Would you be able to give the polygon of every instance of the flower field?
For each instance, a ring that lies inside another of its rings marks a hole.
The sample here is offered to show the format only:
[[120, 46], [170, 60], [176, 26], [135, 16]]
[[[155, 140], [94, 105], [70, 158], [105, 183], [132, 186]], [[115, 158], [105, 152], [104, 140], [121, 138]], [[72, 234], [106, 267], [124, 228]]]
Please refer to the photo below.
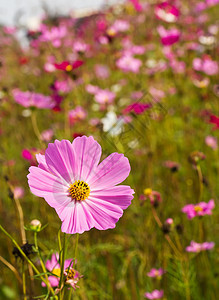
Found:
[[147, 1], [130, 0], [83, 17], [45, 15], [28, 28], [21, 28], [25, 33], [26, 47], [17, 38], [20, 27], [0, 26], [0, 245], [0, 299], [28, 299], [136, 300], [140, 299], [193, 300], [217, 300], [219, 291], [218, 253], [217, 246], [219, 179], [218, 139], [219, 125], [219, 50], [218, 45], [219, 29], [218, 24], [219, 0], [191, 1], [170, 0], [166, 1]]

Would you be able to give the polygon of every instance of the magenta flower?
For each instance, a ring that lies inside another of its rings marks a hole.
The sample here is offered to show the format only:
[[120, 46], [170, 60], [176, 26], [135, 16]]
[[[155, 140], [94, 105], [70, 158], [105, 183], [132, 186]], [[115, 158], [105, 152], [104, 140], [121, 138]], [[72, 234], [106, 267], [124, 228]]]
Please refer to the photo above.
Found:
[[197, 216], [211, 215], [212, 214], [212, 210], [215, 206], [214, 200], [212, 198], [208, 203], [205, 202], [201, 202], [195, 205], [193, 204], [189, 204], [183, 207], [182, 212], [186, 213], [189, 220]]
[[50, 96], [46, 96], [42, 94], [31, 92], [29, 91], [23, 92], [18, 89], [14, 89], [12, 90], [12, 94], [13, 96], [15, 101], [25, 107], [36, 107], [42, 109], [50, 109], [54, 107], [56, 105]]
[[179, 16], [179, 10], [174, 6], [166, 1], [161, 3], [157, 5], [156, 4], [155, 10], [155, 14], [157, 18], [167, 22], [170, 23], [177, 21], [177, 20]]
[[162, 298], [164, 293], [163, 290], [157, 290], [157, 289], [151, 292], [152, 293], [146, 292], [144, 296], [144, 297], [148, 299], [158, 299]]
[[49, 144], [44, 155], [37, 155], [38, 167], [29, 167], [28, 183], [33, 194], [40, 197], [44, 197], [48, 204], [55, 209], [62, 222], [62, 231], [69, 234], [82, 233], [89, 230], [94, 227], [100, 230], [105, 230], [111, 228], [115, 228], [115, 224], [123, 214], [123, 210], [127, 208], [131, 203], [134, 191], [129, 186], [123, 185], [117, 185], [128, 177], [130, 170], [130, 165], [128, 160], [123, 154], [113, 153], [105, 159], [99, 164], [101, 153], [101, 146], [91, 137], [82, 136], [77, 138], [71, 143], [67, 140], [57, 141]]
[[116, 61], [116, 63], [117, 67], [121, 69], [121, 70], [125, 72], [129, 72], [129, 71], [134, 73], [138, 73], [140, 68], [142, 64], [142, 61], [133, 57], [132, 55], [125, 55]]
[[69, 72], [80, 67], [82, 64], [83, 66], [83, 61], [79, 60], [74, 61], [73, 63], [71, 63], [68, 61], [64, 61], [59, 64], [57, 64], [55, 63], [54, 65], [56, 69], [65, 71]]
[[177, 42], [178, 42], [179, 39], [181, 34], [179, 30], [175, 28], [170, 29], [168, 30], [163, 27], [164, 26], [159, 26], [157, 29], [159, 34], [161, 38], [161, 41], [164, 46], [168, 46], [173, 44]]
[[207, 242], [201, 243], [197, 243], [193, 241], [191, 241], [190, 245], [186, 247], [186, 251], [189, 252], [197, 253], [199, 252], [213, 249], [215, 245], [214, 242]]
[[151, 277], [155, 277], [159, 279], [161, 278], [161, 276], [166, 272], [161, 268], [157, 269], [153, 268], [147, 273], [147, 276]]
[[131, 104], [126, 107], [123, 111], [124, 114], [132, 112], [138, 115], [142, 114], [147, 110], [150, 108], [151, 108], [151, 104], [147, 103], [146, 103], [135, 102]]

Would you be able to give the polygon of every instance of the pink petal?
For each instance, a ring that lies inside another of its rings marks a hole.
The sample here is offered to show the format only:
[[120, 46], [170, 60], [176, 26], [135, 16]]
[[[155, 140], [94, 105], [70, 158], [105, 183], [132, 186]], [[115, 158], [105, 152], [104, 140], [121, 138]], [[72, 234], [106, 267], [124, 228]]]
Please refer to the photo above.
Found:
[[28, 181], [29, 186], [32, 193], [39, 197], [44, 197], [50, 206], [55, 207], [60, 204], [62, 205], [67, 202], [71, 201], [70, 197], [68, 197], [68, 186], [63, 184], [62, 180], [61, 179], [46, 171], [37, 167], [33, 166], [29, 168]]
[[63, 221], [62, 226], [62, 232], [68, 233], [71, 234], [78, 233], [82, 233], [89, 230], [94, 227], [94, 221], [91, 214], [90, 214], [86, 204], [86, 201], [82, 201], [80, 202], [76, 202], [73, 206], [73, 203], [71, 207], [70, 204], [61, 210], [56, 210], [61, 220]]
[[125, 209], [131, 204], [131, 200], [132, 200], [134, 196], [131, 194], [134, 194], [134, 190], [132, 189], [128, 186], [122, 185], [118, 185], [120, 186], [115, 186], [111, 188], [105, 189], [103, 190], [91, 191], [90, 196], [93, 197], [98, 198], [104, 201], [109, 202], [113, 204], [118, 205], [120, 208]]
[[101, 146], [94, 140], [92, 136], [88, 137], [84, 136], [80, 137], [78, 137], [74, 140], [72, 144], [76, 153], [77, 153], [76, 159], [77, 163], [77, 179], [80, 179], [86, 181], [95, 174], [95, 171], [98, 164], [100, 160], [101, 154]]
[[89, 180], [88, 183], [90, 186], [92, 191], [114, 186], [115, 185], [120, 183], [125, 180], [128, 176], [130, 171], [130, 165], [128, 160], [123, 154], [113, 153], [112, 154], [102, 161], [96, 169], [96, 171], [93, 175]]
[[95, 228], [101, 230], [105, 230], [111, 228], [115, 228], [115, 224], [123, 214], [123, 210], [117, 205], [112, 204], [108, 202], [104, 201], [100, 199], [88, 197], [89, 201], [86, 201], [87, 208], [92, 216], [93, 217], [94, 225]]
[[55, 142], [49, 144], [47, 149], [45, 153], [45, 159], [49, 169], [53, 174], [59, 177], [61, 177], [68, 183], [73, 183], [75, 180], [76, 169], [75, 171], [76, 161], [75, 156], [74, 149], [71, 143], [67, 140], [63, 140], [61, 141], [55, 140]]

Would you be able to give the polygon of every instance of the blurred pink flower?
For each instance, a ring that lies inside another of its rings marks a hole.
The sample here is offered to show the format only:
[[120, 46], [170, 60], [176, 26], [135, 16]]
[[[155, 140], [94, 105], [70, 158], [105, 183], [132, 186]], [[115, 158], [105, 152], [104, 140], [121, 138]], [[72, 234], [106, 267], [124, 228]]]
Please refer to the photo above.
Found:
[[137, 12], [142, 12], [143, 10], [143, 8], [139, 0], [129, 0], [133, 5], [133, 6]]
[[163, 2], [155, 6], [155, 16], [163, 21], [170, 22], [168, 23], [176, 22], [179, 17], [179, 11], [177, 7], [166, 1]]
[[180, 31], [176, 28], [168, 29], [166, 29], [162, 26], [158, 26], [157, 30], [161, 38], [161, 41], [164, 46], [165, 46], [171, 45], [179, 41], [180, 35], [181, 35]]
[[205, 139], [205, 143], [214, 150], [216, 150], [218, 147], [217, 138], [212, 136], [207, 136]]
[[185, 206], [182, 208], [182, 212], [186, 213], [189, 220], [197, 216], [211, 215], [212, 214], [212, 210], [215, 206], [214, 200], [212, 198], [208, 203], [204, 202], [200, 202], [200, 203], [193, 205], [195, 204], [189, 204]]
[[215, 244], [214, 242], [207, 242], [201, 243], [197, 243], [193, 241], [191, 241], [190, 245], [186, 247], [186, 251], [189, 252], [197, 253], [203, 251], [210, 250], [214, 248]]
[[115, 33], [120, 32], [125, 32], [129, 30], [130, 26], [129, 22], [125, 20], [118, 20], [120, 19], [116, 20], [113, 24], [109, 29], [110, 30], [116, 31], [115, 32]]
[[82, 41], [77, 40], [77, 41], [74, 42], [73, 46], [73, 50], [80, 53], [83, 53], [89, 50], [89, 45]]
[[18, 186], [16, 186], [16, 188], [15, 186], [13, 191], [14, 197], [15, 199], [19, 199], [23, 197], [24, 195], [24, 189], [22, 187]]
[[148, 292], [147, 291], [144, 295], [145, 298], [153, 300], [154, 299], [160, 299], [162, 298], [164, 293], [163, 290], [158, 290], [156, 289], [150, 293]]
[[215, 115], [210, 115], [210, 118], [209, 123], [211, 123], [215, 125], [213, 128], [213, 130], [219, 129], [219, 117], [218, 117]]
[[85, 88], [88, 93], [95, 95], [100, 89], [99, 87], [91, 84], [87, 84]]
[[159, 279], [160, 277], [161, 279], [161, 276], [166, 272], [161, 268], [158, 269], [152, 268], [147, 274], [148, 277], [155, 277]]
[[46, 129], [48, 130], [44, 130], [41, 134], [41, 139], [46, 142], [50, 142], [54, 134], [53, 130], [51, 129]]
[[138, 115], [145, 113], [143, 112], [149, 109], [150, 107], [151, 109], [151, 104], [147, 103], [135, 102], [129, 105], [123, 110], [123, 114], [124, 114], [128, 113], [133, 112]]
[[203, 72], [208, 75], [210, 76], [213, 75], [217, 75], [218, 73], [218, 64], [217, 62], [212, 60], [210, 57], [206, 56], [201, 59], [202, 58], [195, 58], [193, 61], [193, 66], [194, 70]]
[[48, 204], [55, 209], [62, 222], [62, 232], [72, 234], [87, 231], [94, 227], [99, 230], [104, 230], [116, 227], [116, 223], [123, 214], [123, 210], [127, 208], [131, 203], [134, 191], [129, 186], [123, 185], [117, 185], [127, 178], [130, 172], [130, 165], [128, 159], [122, 154], [114, 153], [107, 157], [99, 164], [101, 153], [101, 146], [91, 137], [82, 136], [74, 139], [72, 144], [67, 140], [57, 141], [49, 144], [44, 155], [37, 155], [38, 167], [29, 167], [28, 182], [32, 193], [39, 197], [44, 197]]
[[60, 81], [56, 80], [54, 84], [55, 89], [60, 92], [65, 93], [69, 93], [73, 88], [73, 83], [67, 80]]
[[26, 91], [27, 92], [23, 92], [18, 89], [14, 89], [12, 90], [12, 94], [13, 96], [15, 101], [25, 107], [36, 107], [42, 109], [50, 109], [54, 107], [55, 105], [55, 103], [50, 96], [46, 96], [42, 94]]
[[109, 104], [113, 103], [114, 100], [116, 96], [114, 92], [112, 92], [107, 89], [103, 90], [104, 89], [99, 89], [95, 95], [95, 101], [101, 104]]
[[109, 69], [107, 65], [102, 65], [99, 64], [95, 65], [95, 73], [98, 78], [105, 79], [109, 77], [110, 70]]
[[78, 106], [76, 107], [75, 108], [75, 109], [69, 111], [68, 115], [70, 124], [73, 124], [77, 122], [85, 119], [87, 115], [87, 112], [82, 108], [84, 107]]
[[68, 61], [64, 61], [58, 64], [56, 62], [54, 65], [56, 69], [65, 71], [70, 72], [75, 69], [79, 68], [82, 64], [83, 66], [83, 61], [79, 60], [74, 61], [73, 63], [71, 63]]
[[125, 55], [118, 59], [116, 62], [117, 67], [124, 71], [125, 72], [129, 72], [129, 71], [134, 73], [138, 73], [140, 68], [142, 64], [142, 61], [133, 57], [134, 56], [129, 55]]
[[[47, 270], [54, 274], [54, 276], [52, 275], [48, 276], [48, 279], [52, 287], [56, 287], [60, 284], [59, 283], [61, 272], [61, 268], [59, 262], [59, 254], [57, 253], [53, 254], [52, 253], [51, 259], [46, 261], [45, 265]], [[69, 267], [72, 263], [73, 259], [66, 259], [64, 263], [64, 270], [68, 269]], [[44, 287], [46, 286], [44, 282], [42, 282], [42, 286]]]

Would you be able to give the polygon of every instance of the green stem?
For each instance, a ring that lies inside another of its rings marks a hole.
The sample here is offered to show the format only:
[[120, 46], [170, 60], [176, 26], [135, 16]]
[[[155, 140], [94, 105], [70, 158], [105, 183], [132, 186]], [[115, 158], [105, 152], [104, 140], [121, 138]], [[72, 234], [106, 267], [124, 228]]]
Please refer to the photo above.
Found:
[[39, 141], [41, 146], [43, 146], [43, 145], [40, 132], [37, 124], [36, 113], [35, 111], [32, 111], [31, 115], [31, 119], [34, 132]]
[[38, 246], [37, 236], [37, 232], [34, 232], [34, 241], [36, 250], [39, 256], [40, 261], [43, 272], [45, 273], [45, 277], [48, 284], [49, 287], [50, 285], [50, 283], [48, 279], [47, 271], [45, 266], [40, 252]]
[[[61, 261], [60, 265], [61, 264], [60, 276], [59, 287], [60, 288], [61, 288], [63, 284], [62, 280], [63, 281], [64, 266], [65, 256], [65, 249], [66, 239], [66, 235], [64, 232], [63, 240], [62, 255], [60, 254]], [[62, 289], [59, 294], [59, 299], [62, 299]]]
[[[0, 225], [0, 229], [13, 243], [17, 248], [24, 258], [32, 267], [36, 274], [39, 275], [40, 273], [33, 263], [32, 262], [26, 255], [18, 244], [10, 234]], [[57, 299], [55, 295], [54, 291], [44, 278], [41, 276], [39, 276], [40, 278], [46, 285], [52, 294], [55, 298], [56, 299]]]
[[74, 269], [74, 265], [76, 262], [77, 252], [78, 248], [79, 234], [78, 232], [76, 235], [75, 251], [74, 258], [73, 267]]
[[197, 165], [197, 170], [199, 182], [200, 191], [199, 192], [199, 202], [201, 201], [203, 192], [203, 177], [202, 172], [200, 166], [201, 165]]
[[68, 300], [71, 300], [72, 296], [72, 289], [70, 289], [68, 297]]
[[24, 300], [27, 300], [26, 291], [26, 285], [25, 270], [25, 265], [23, 260], [22, 267], [22, 279], [23, 293]]

